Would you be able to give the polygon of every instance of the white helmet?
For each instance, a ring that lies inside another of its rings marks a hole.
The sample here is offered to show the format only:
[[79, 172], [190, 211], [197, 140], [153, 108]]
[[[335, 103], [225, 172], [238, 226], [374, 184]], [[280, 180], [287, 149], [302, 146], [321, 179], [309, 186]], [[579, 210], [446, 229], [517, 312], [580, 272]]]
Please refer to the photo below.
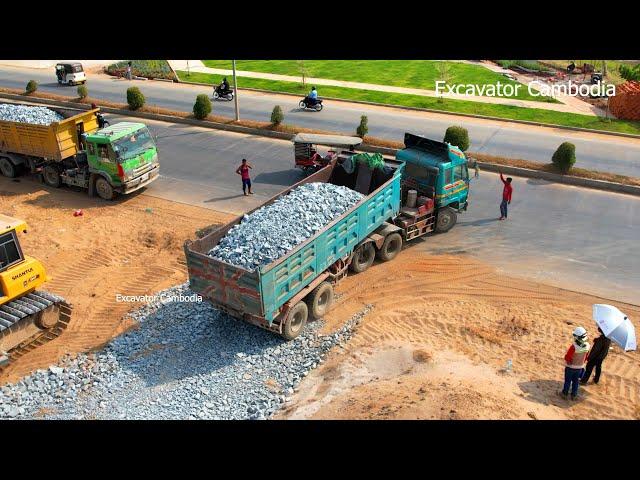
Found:
[[584, 327], [578, 326], [573, 332], [573, 336], [577, 338], [584, 338], [587, 336], [587, 332]]

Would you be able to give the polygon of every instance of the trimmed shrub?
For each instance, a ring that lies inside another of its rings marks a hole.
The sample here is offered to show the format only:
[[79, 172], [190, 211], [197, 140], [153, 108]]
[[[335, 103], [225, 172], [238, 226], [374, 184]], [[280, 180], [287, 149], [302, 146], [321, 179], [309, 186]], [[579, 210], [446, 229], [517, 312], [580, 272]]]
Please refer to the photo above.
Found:
[[131, 110], [137, 110], [143, 107], [145, 103], [146, 99], [138, 87], [131, 87], [127, 89], [127, 102]]
[[79, 98], [82, 99], [86, 98], [88, 95], [88, 90], [86, 86], [84, 85], [80, 85], [79, 87], [78, 85], [77, 91]]
[[563, 142], [558, 148], [555, 152], [552, 157], [552, 163], [557, 167], [559, 171], [565, 174], [572, 168], [576, 161], [575, 149], [575, 145], [569, 142]]
[[38, 86], [38, 83], [34, 80], [30, 80], [27, 84], [26, 89], [26, 93], [29, 94], [33, 93], [37, 90]]
[[356, 134], [361, 138], [363, 138], [367, 135], [368, 131], [368, 118], [366, 115], [362, 115], [360, 123], [356, 130]]
[[469, 139], [468, 130], [463, 127], [459, 126], [451, 126], [447, 128], [443, 141], [457, 147], [464, 152], [469, 148], [470, 143]]
[[283, 122], [284, 118], [284, 114], [282, 108], [278, 105], [276, 105], [273, 109], [271, 116], [271, 123], [276, 126], [281, 124]]
[[195, 103], [193, 107], [193, 111], [194, 117], [201, 120], [206, 118], [210, 114], [212, 110], [212, 105], [208, 95], [204, 94], [198, 94]]

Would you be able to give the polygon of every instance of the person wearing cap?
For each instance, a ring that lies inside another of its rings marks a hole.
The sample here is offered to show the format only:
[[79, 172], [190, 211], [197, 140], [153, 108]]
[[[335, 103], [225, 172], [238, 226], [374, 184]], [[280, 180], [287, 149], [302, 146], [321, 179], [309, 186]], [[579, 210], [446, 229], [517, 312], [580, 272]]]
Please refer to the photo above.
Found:
[[575, 400], [577, 397], [580, 379], [584, 371], [585, 365], [588, 359], [589, 353], [589, 344], [587, 340], [587, 332], [583, 327], [579, 326], [573, 332], [573, 342], [565, 355], [565, 372], [564, 385], [561, 394], [566, 399], [569, 394], [569, 389], [571, 386], [571, 399]]
[[593, 345], [588, 355], [588, 360], [586, 365], [586, 369], [580, 383], [585, 385], [588, 381], [595, 366], [595, 374], [593, 383], [598, 384], [601, 373], [601, 366], [609, 351], [611, 344], [611, 340], [606, 337], [599, 326], [598, 330], [601, 335], [594, 340]]

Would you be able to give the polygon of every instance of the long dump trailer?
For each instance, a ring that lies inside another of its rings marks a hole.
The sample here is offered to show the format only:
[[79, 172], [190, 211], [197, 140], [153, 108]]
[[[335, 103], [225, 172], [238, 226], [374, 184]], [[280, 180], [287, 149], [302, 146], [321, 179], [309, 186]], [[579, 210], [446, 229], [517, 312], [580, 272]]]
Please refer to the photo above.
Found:
[[401, 175], [405, 163], [385, 158], [386, 169], [358, 173], [366, 168], [360, 165], [349, 175], [334, 159], [330, 164], [257, 207], [249, 213], [270, 204], [302, 184], [314, 182], [328, 182], [349, 187], [366, 195], [364, 199], [313, 236], [276, 261], [251, 271], [210, 257], [206, 254], [221, 241], [230, 229], [241, 222], [242, 216], [216, 231], [198, 240], [187, 241], [184, 245], [191, 289], [212, 302], [214, 306], [236, 317], [278, 333], [289, 339], [298, 335], [304, 326], [308, 316], [319, 317], [327, 310], [333, 299], [333, 285], [346, 276], [348, 268], [355, 272], [363, 271], [372, 264], [377, 250], [379, 259], [390, 260], [401, 249], [402, 239], [397, 232], [392, 243], [386, 238], [401, 229], [392, 223], [401, 207]]

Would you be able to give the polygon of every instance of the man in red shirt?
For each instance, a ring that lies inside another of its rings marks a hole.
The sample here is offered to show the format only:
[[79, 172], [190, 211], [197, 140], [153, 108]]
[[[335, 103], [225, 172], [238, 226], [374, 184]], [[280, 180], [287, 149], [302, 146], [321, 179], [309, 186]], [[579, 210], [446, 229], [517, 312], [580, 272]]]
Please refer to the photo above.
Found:
[[503, 220], [507, 218], [507, 205], [511, 203], [512, 194], [513, 188], [511, 184], [513, 179], [510, 177], [504, 178], [501, 171], [500, 173], [500, 178], [504, 185], [503, 192], [503, 196], [502, 201], [500, 205], [501, 216], [498, 220]]
[[247, 193], [247, 186], [248, 188], [248, 194], [254, 194], [251, 190], [251, 182], [249, 174], [249, 169], [253, 168], [248, 164], [246, 159], [242, 159], [242, 164], [237, 168], [236, 173], [241, 175], [243, 187], [243, 192], [246, 197]]

